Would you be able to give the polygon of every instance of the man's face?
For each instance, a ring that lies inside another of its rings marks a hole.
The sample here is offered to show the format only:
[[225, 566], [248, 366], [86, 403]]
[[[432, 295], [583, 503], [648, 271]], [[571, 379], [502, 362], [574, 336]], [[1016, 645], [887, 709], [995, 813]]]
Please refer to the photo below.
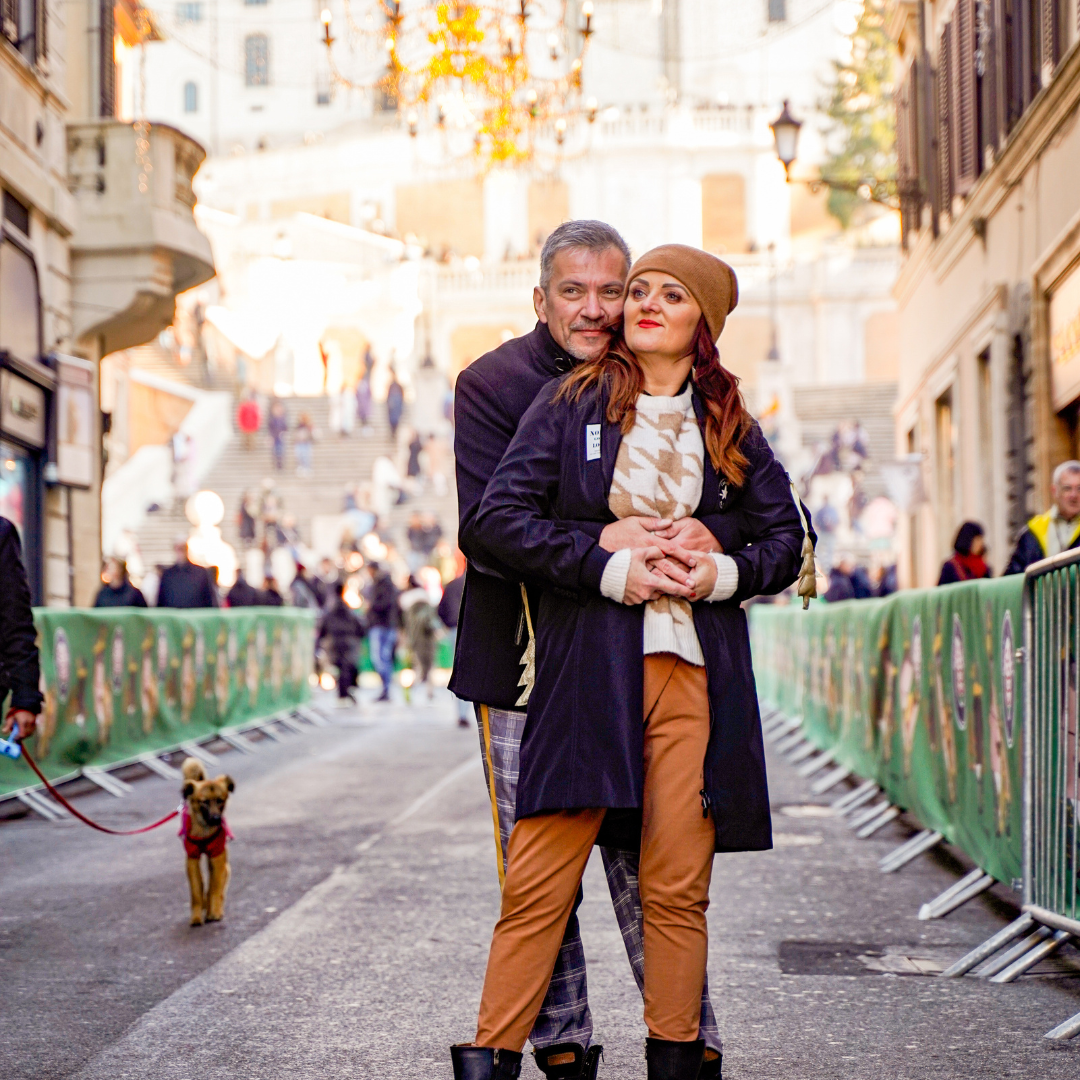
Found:
[[597, 252], [582, 248], [569, 248], [558, 251], [553, 259], [551, 278], [546, 291], [538, 287], [534, 289], [534, 306], [538, 319], [547, 325], [556, 343], [576, 360], [592, 360], [601, 357], [608, 348], [613, 330], [621, 322], [623, 287], [629, 267], [620, 251], [613, 247]]
[[1066, 519], [1071, 519], [1080, 514], [1080, 473], [1074, 472], [1066, 472], [1060, 478], [1057, 484], [1052, 487], [1052, 494], [1060, 515]]

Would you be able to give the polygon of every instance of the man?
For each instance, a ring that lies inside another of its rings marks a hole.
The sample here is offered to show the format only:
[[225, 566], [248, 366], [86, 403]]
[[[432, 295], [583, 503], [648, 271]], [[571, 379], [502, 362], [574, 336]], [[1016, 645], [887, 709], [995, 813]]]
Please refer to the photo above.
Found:
[[218, 598], [210, 572], [207, 568], [191, 563], [188, 557], [187, 539], [178, 536], [175, 543], [176, 563], [163, 571], [158, 592], [157, 604], [158, 608], [178, 608], [183, 609], [219, 607]]
[[363, 595], [368, 605], [367, 622], [371, 662], [382, 682], [383, 690], [377, 702], [390, 702], [390, 693], [400, 621], [400, 611], [398, 603], [399, 592], [388, 573], [375, 561], [369, 564], [371, 580]]
[[235, 582], [226, 595], [227, 607], [234, 608], [259, 605], [259, 591], [247, 581], [243, 570], [238, 570]]
[[344, 600], [343, 595], [345, 584], [344, 580], [340, 580], [333, 585], [332, 598], [319, 630], [319, 641], [325, 641], [330, 660], [338, 668], [337, 683], [338, 701], [340, 705], [352, 704], [354, 689], [358, 692], [357, 683], [358, 670], [357, 661], [359, 649], [364, 635], [364, 628], [360, 619]]
[[1053, 472], [1051, 492], [1054, 504], [1048, 512], [1032, 517], [1020, 535], [1014, 552], [1004, 572], [1005, 575], [1022, 573], [1032, 564], [1042, 559], [1080, 546], [1080, 461], [1070, 460], [1058, 465]]
[[[468, 561], [450, 689], [458, 696], [475, 704], [486, 777], [498, 826], [498, 870], [502, 880], [508, 841], [514, 823], [519, 749], [526, 716], [520, 703], [522, 658], [528, 639], [520, 578], [488, 554], [473, 527], [484, 491], [525, 413], [542, 386], [580, 361], [601, 357], [622, 317], [624, 281], [630, 265], [629, 247], [615, 229], [598, 221], [573, 221], [559, 226], [548, 238], [541, 253], [540, 282], [532, 294], [538, 322], [533, 331], [482, 356], [459, 375], [455, 393], [455, 443], [459, 512], [459, 544]], [[572, 913], [542, 1009], [531, 1037], [538, 1066], [549, 1078], [594, 1080], [602, 1048], [589, 1047], [593, 1025], [587, 1002], [585, 964], [576, 915]], [[706, 551], [739, 544], [735, 524], [719, 517], [705, 524], [690, 517], [674, 524], [630, 517], [602, 528], [592, 523], [577, 523], [607, 550], [668, 546], [675, 537], [683, 548]], [[637, 884], [637, 854], [602, 848], [610, 889], [635, 977], [643, 985], [640, 907]], [[719, 1077], [721, 1044], [706, 987], [703, 993], [701, 1035], [707, 1047], [701, 1078]], [[528, 587], [530, 617], [538, 611], [539, 588]], [[643, 557], [636, 551], [632, 571], [644, 571]]]
[[27, 577], [21, 556], [21, 547], [17, 527], [8, 519], [0, 517], [0, 702], [11, 692], [8, 710], [0, 727], [0, 736], [9, 737], [17, 724], [19, 740], [33, 735], [43, 700], [39, 687], [39, 659]]

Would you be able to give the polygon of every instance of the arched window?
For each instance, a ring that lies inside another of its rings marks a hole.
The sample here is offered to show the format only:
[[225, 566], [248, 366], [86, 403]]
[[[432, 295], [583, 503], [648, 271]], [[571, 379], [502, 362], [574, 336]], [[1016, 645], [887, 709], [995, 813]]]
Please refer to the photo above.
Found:
[[196, 113], [198, 110], [198, 89], [197, 84], [193, 81], [189, 81], [184, 84], [183, 93], [183, 105], [185, 113]]
[[248, 87], [269, 85], [269, 70], [268, 39], [265, 34], [253, 34], [245, 37], [245, 82]]

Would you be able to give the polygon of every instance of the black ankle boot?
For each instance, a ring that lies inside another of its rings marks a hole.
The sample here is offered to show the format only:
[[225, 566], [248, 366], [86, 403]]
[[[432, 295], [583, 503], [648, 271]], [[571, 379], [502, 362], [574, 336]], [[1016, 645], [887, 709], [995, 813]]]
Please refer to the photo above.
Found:
[[450, 1049], [455, 1080], [517, 1080], [521, 1070], [522, 1054], [503, 1049], [499, 1050], [468, 1045], [453, 1045]]
[[603, 1046], [593, 1045], [586, 1052], [579, 1042], [567, 1042], [534, 1050], [534, 1056], [537, 1066], [545, 1075], [548, 1080], [596, 1080], [599, 1063], [603, 1052]]
[[[722, 1076], [722, 1052], [711, 1050], [707, 1047], [705, 1053], [699, 1073], [699, 1080], [721, 1080]], [[711, 1053], [717, 1055], [711, 1058], [707, 1056]]]
[[705, 1047], [704, 1041], [699, 1039], [691, 1042], [676, 1042], [648, 1037], [646, 1041], [647, 1080], [698, 1080]]

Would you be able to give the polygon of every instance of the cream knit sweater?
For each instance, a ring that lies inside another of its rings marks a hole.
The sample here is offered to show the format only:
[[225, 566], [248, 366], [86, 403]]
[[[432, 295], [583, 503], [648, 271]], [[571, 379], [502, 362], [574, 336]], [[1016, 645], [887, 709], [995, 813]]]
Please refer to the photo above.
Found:
[[[679, 519], [693, 514], [701, 500], [705, 446], [693, 407], [690, 385], [675, 397], [639, 396], [634, 426], [621, 442], [609, 495], [609, 508], [619, 518], [638, 516]], [[681, 598], [666, 597], [646, 603], [644, 619], [644, 654], [673, 652], [691, 664], [704, 665], [704, 659], [694, 625], [691, 605]], [[600, 591], [611, 600], [623, 602], [631, 554], [627, 549], [615, 553], [606, 565]], [[716, 584], [707, 601], [725, 600], [733, 595], [739, 582], [736, 562], [725, 554], [712, 554], [717, 566]]]

